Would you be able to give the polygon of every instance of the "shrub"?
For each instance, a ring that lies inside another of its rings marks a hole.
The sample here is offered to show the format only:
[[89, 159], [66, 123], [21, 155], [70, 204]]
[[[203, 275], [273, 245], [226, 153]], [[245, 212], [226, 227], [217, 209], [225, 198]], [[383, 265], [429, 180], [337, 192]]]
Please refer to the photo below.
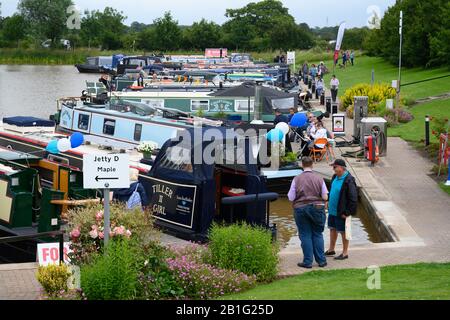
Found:
[[278, 254], [278, 246], [272, 243], [272, 238], [271, 233], [263, 229], [245, 224], [241, 225], [233, 225], [225, 227], [214, 225], [211, 230], [209, 238], [210, 240], [209, 248], [211, 252], [211, 263], [221, 268], [240, 271], [248, 275], [256, 275], [258, 281], [269, 281], [275, 278], [277, 274]]
[[68, 291], [68, 279], [72, 276], [68, 268], [64, 263], [60, 265], [56, 265], [40, 266], [37, 272], [37, 279], [43, 288], [45, 293], [51, 298], [59, 295]]
[[450, 125], [449, 120], [448, 118], [438, 118], [432, 117], [431, 120], [431, 124], [432, 134], [437, 138], [435, 139], [439, 140], [441, 134], [446, 134], [449, 126]]
[[396, 94], [396, 90], [388, 84], [376, 84], [372, 85], [363, 83], [364, 84], [358, 84], [346, 90], [344, 94], [341, 98], [343, 109], [346, 110], [354, 104], [354, 96], [368, 96], [369, 100], [369, 114], [377, 114], [377, 109], [380, 103], [384, 103], [387, 99], [391, 99], [395, 98]]
[[209, 264], [196, 261], [185, 256], [175, 256], [177, 257], [167, 259], [168, 267], [175, 275], [177, 283], [182, 287], [184, 294], [184, 298], [195, 299], [213, 299], [227, 294], [236, 293], [249, 289], [256, 283], [256, 276], [248, 276], [242, 272], [220, 269]]
[[135, 298], [138, 285], [137, 247], [130, 240], [124, 239], [115, 239], [110, 242], [103, 255], [97, 255], [92, 263], [81, 267], [81, 288], [88, 299], [93, 300], [126, 300]]
[[158, 244], [154, 244], [146, 247], [142, 256], [145, 257], [144, 261], [139, 263], [141, 264], [138, 280], [139, 285], [138, 292], [139, 299], [147, 300], [176, 299], [184, 297], [184, 291], [176, 276], [169, 267], [166, 260], [174, 255], [171, 251]]
[[[68, 216], [72, 252], [69, 255], [72, 264], [78, 265], [91, 262], [94, 255], [103, 251], [104, 230], [103, 205], [95, 205], [90, 207], [80, 208], [69, 211]], [[139, 208], [131, 210], [127, 210], [123, 204], [115, 203], [111, 205], [111, 227], [110, 238], [128, 238], [135, 239], [144, 244], [153, 238], [158, 233], [153, 227], [151, 215], [147, 212], [144, 212]]]
[[[414, 118], [412, 114], [408, 111], [402, 108], [392, 109], [387, 109], [383, 111], [380, 112], [380, 116], [382, 116], [387, 122], [390, 127], [397, 125], [400, 123], [407, 123], [413, 120]], [[396, 117], [396, 113], [397, 111], [397, 115]]]

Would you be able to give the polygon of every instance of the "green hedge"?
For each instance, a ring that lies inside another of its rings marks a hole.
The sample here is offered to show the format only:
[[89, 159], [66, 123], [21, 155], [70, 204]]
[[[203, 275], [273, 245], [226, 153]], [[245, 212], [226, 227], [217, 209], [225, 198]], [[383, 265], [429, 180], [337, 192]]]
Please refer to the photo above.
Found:
[[258, 228], [244, 224], [240, 225], [223, 226], [215, 225], [211, 229], [209, 238], [210, 240], [209, 248], [211, 253], [211, 263], [216, 266], [224, 269], [240, 271], [248, 275], [255, 275], [259, 281], [271, 281], [277, 276], [278, 254], [279, 246], [272, 242], [272, 236], [270, 232], [264, 229]]

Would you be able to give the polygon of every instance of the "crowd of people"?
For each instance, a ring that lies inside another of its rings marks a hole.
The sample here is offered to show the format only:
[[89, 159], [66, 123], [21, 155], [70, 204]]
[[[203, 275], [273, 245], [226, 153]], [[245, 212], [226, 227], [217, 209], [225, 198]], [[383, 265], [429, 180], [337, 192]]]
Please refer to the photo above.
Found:
[[[309, 65], [306, 60], [299, 71], [299, 76], [303, 81], [305, 85], [308, 85], [310, 80], [312, 83], [312, 87], [314, 92], [311, 93], [311, 96], [315, 94], [316, 98], [321, 97], [325, 92], [326, 88], [324, 82], [324, 76], [329, 72], [323, 61], [317, 67], [315, 64]], [[329, 83], [333, 102], [336, 102], [337, 100], [339, 85], [339, 81], [334, 73]], [[354, 55], [353, 50], [348, 58], [353, 65], [354, 62]], [[346, 58], [348, 56], [345, 54]]]
[[342, 51], [341, 58], [342, 56], [342, 64], [339, 64], [339, 56], [335, 61], [335, 65], [339, 65], [339, 67], [344, 68], [346, 68], [348, 63], [352, 63], [351, 64], [353, 67], [354, 65], [355, 54], [353, 50], [350, 53], [347, 49], [347, 51]]

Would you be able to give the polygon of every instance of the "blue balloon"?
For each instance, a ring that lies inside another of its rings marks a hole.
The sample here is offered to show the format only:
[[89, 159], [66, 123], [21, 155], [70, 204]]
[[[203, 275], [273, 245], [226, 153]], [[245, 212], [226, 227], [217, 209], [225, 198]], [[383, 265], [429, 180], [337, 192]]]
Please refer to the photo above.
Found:
[[58, 146], [58, 142], [57, 140], [53, 140], [49, 142], [46, 148], [46, 151], [53, 154], [58, 154], [59, 152]]
[[76, 148], [82, 145], [84, 141], [84, 137], [82, 133], [76, 132], [70, 137], [71, 145], [72, 148]]
[[285, 135], [284, 135], [283, 131], [277, 128], [275, 128], [268, 132], [266, 136], [269, 141], [274, 142], [278, 142], [282, 141]]
[[296, 113], [292, 118], [290, 124], [293, 127], [300, 127], [304, 126], [307, 122], [307, 117], [305, 113]]

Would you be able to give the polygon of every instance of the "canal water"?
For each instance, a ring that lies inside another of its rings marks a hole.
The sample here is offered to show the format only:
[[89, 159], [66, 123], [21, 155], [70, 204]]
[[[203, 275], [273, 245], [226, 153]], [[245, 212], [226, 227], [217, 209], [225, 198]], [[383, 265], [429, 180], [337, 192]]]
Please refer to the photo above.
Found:
[[[85, 87], [86, 81], [95, 81], [99, 79], [99, 74], [80, 74], [74, 66], [42, 66], [20, 65], [0, 65], [0, 118], [11, 116], [34, 116], [47, 118], [56, 111], [56, 100], [63, 97], [80, 96]], [[278, 238], [284, 246], [296, 247], [300, 245], [296, 226], [293, 218], [291, 205], [285, 197], [271, 204], [271, 221], [277, 224], [278, 230]], [[356, 217], [353, 221], [353, 233], [354, 239], [351, 243], [360, 244], [371, 242], [380, 242], [375, 233], [367, 229], [368, 223], [364, 223]], [[326, 238], [329, 239], [329, 233], [326, 229]], [[358, 216], [364, 217], [368, 216], [363, 213]]]
[[56, 100], [63, 97], [72, 96], [80, 96], [85, 87], [86, 81], [96, 81], [100, 76], [96, 74], [80, 74], [74, 66], [42, 66], [20, 65], [0, 65], [0, 118], [8, 116], [29, 116], [31, 115], [48, 119], [49, 115], [55, 113], [56, 107]]
[[[300, 242], [296, 225], [293, 216], [293, 210], [291, 204], [287, 198], [282, 198], [270, 204], [271, 222], [277, 224], [278, 236], [278, 240], [283, 247], [293, 247], [300, 248]], [[382, 241], [376, 231], [370, 228], [370, 224], [367, 220], [367, 214], [364, 210], [363, 206], [359, 204], [357, 217], [352, 219], [352, 232], [353, 240], [351, 241], [353, 245], [360, 245], [370, 243], [382, 242]], [[325, 234], [325, 242], [327, 247], [329, 241], [329, 231], [326, 227]]]

